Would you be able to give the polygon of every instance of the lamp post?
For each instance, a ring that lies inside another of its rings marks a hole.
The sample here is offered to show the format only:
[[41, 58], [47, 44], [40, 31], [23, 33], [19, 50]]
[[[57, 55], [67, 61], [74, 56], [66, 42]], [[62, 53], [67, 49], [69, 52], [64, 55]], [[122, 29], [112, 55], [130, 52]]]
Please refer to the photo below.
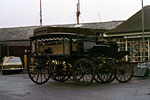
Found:
[[40, 0], [40, 26], [42, 26], [42, 1]]
[[143, 49], [142, 53], [143, 51], [143, 59], [141, 60], [145, 61], [145, 45], [144, 32], [144, 13], [143, 4], [143, 0], [141, 0], [142, 2], [142, 35], [143, 43], [142, 41]]

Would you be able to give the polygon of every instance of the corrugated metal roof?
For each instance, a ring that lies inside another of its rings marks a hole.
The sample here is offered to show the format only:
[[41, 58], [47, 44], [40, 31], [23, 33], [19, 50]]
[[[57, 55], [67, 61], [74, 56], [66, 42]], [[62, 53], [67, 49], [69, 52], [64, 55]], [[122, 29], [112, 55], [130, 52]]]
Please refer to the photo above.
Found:
[[[81, 23], [80, 26], [81, 24], [80, 28], [85, 28], [98, 29], [104, 29], [108, 30], [113, 29], [115, 28], [123, 22], [124, 21], [110, 21], [108, 22], [100, 22], [86, 23]], [[67, 27], [78, 27], [77, 24], [68, 24], [64, 25], [52, 25], [54, 26]]]
[[29, 37], [33, 36], [33, 30], [38, 27], [18, 27], [16, 28], [4, 28], [0, 29], [0, 41], [15, 40], [29, 40]]
[[[0, 31], [0, 41], [4, 41], [15, 40], [29, 40], [30, 37], [32, 37], [34, 32], [33, 33], [34, 29], [35, 29], [39, 27], [40, 26], [30, 26], [28, 27], [24, 27], [8, 28], [1, 28]], [[110, 22], [103, 22], [87, 23], [82, 23], [81, 28], [85, 28], [98, 29], [106, 29], [108, 30], [114, 28], [123, 22], [121, 21], [112, 21]], [[63, 27], [76, 27], [77, 24], [67, 24], [65, 25], [44, 25], [47, 26], [56, 26], [60, 27], [58, 26]]]

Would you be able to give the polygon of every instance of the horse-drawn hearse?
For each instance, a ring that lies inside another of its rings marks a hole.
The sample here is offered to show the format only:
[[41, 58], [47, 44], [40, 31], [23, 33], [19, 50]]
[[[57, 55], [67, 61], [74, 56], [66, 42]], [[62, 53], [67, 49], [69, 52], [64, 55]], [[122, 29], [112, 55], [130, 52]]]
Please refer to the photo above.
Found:
[[82, 85], [88, 85], [95, 81], [100, 83], [104, 83], [111, 82], [115, 79], [116, 79], [120, 82], [127, 82], [132, 78], [133, 74], [133, 68], [129, 62], [122, 60], [124, 56], [128, 55], [128, 51], [118, 51], [118, 46], [116, 42], [110, 41], [99, 40], [97, 34], [94, 30], [82, 28], [78, 28], [58, 27], [42, 27], [34, 30], [34, 36], [30, 38], [31, 42], [31, 52], [30, 56], [28, 60], [28, 66], [27, 68], [29, 76], [34, 83], [41, 84], [46, 83], [50, 78], [56, 81], [63, 82], [68, 80], [72, 80], [76, 82], [77, 84]]

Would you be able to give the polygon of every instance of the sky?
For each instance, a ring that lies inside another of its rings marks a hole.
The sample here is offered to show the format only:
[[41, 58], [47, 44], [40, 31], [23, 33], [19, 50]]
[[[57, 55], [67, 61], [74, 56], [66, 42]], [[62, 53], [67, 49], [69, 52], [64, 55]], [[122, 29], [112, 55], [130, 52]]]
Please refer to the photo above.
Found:
[[[115, 21], [122, 20], [126, 20], [141, 9], [142, 8], [141, 1], [142, 0], [80, 0], [81, 9], [80, 7], [81, 12], [80, 19], [80, 23], [100, 22]], [[40, 0], [0, 0], [0, 28], [16, 27], [29, 26], [36, 26], [40, 25]], [[43, 24], [44, 25], [49, 25], [68, 24], [72, 24], [76, 23], [76, 5], [78, 0], [42, 0]], [[143, 0], [144, 6], [149, 5], [150, 5], [150, 0]]]

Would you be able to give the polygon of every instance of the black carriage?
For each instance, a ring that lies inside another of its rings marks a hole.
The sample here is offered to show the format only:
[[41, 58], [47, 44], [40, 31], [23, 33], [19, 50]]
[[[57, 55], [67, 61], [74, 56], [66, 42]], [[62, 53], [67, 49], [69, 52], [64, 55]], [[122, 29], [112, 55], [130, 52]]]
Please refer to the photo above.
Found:
[[119, 81], [122, 82], [126, 82], [130, 80], [132, 78], [133, 74], [133, 69], [129, 62], [121, 61], [120, 59], [129, 53], [125, 51], [121, 52], [118, 52], [118, 47], [116, 42], [104, 41], [99, 41], [98, 39], [97, 30], [85, 29], [81, 28], [77, 28], [55, 27], [43, 27], [34, 30], [34, 36], [30, 38], [31, 40], [31, 54], [28, 60], [29, 60], [28, 68], [28, 74], [32, 81], [38, 84], [42, 84], [48, 81], [49, 79], [50, 78], [56, 81], [63, 82], [70, 79], [81, 85], [87, 85], [91, 84], [94, 80], [101, 83], [112, 82], [115, 78]]

